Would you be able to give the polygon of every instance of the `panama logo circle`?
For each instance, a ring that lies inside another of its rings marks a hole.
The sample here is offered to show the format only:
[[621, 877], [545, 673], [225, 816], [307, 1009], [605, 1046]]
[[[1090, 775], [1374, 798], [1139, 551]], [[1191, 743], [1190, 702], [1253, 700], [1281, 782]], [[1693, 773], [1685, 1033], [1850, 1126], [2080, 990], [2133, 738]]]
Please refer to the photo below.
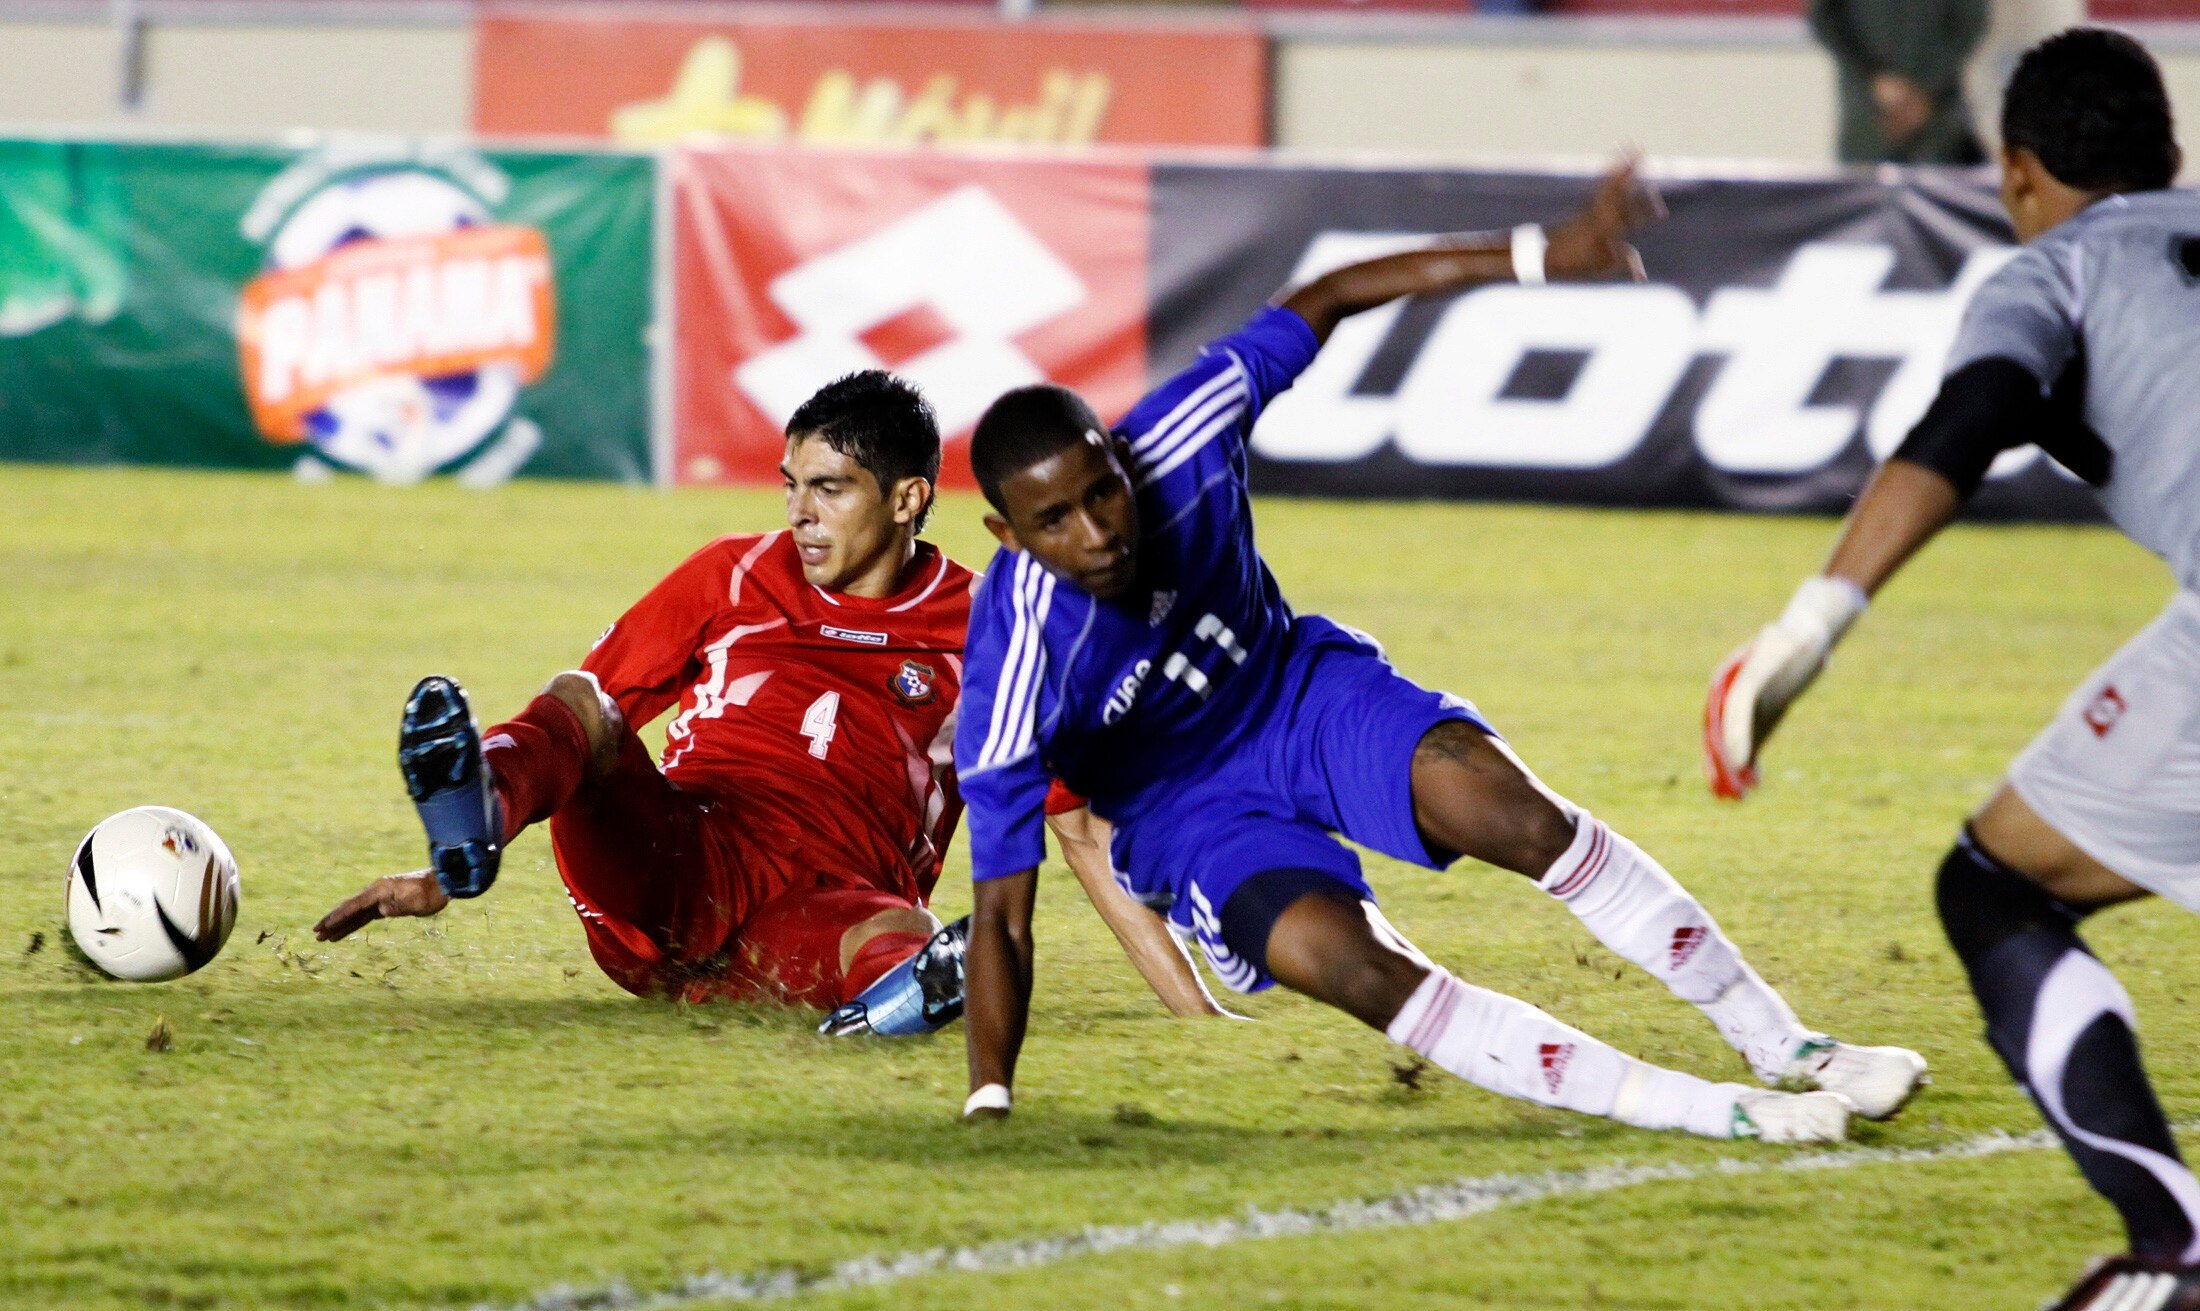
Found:
[[475, 481], [502, 481], [540, 444], [539, 431], [513, 413], [522, 389], [547, 372], [556, 337], [554, 281], [547, 243], [538, 228], [498, 221], [493, 205], [506, 188], [501, 173], [477, 158], [463, 171], [394, 162], [294, 180], [302, 165], [269, 185], [245, 226], [263, 245], [262, 271], [240, 293], [238, 328], [244, 389], [258, 430], [269, 442], [310, 447], [299, 473], [334, 466], [404, 483], [466, 464]]

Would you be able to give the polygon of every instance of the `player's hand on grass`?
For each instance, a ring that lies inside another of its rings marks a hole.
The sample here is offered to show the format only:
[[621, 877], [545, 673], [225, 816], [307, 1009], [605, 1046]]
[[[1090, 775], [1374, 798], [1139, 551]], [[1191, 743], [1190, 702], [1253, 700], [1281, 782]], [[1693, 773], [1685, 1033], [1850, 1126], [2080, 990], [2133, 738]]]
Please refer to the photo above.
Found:
[[1666, 215], [1662, 201], [1655, 189], [1640, 174], [1640, 159], [1631, 154], [1604, 176], [1587, 205], [1577, 215], [1549, 231], [1545, 259], [1545, 275], [1552, 280], [1596, 280], [1617, 276], [1644, 282], [1646, 273], [1639, 253], [1628, 239], [1634, 231]]
[[1851, 581], [1820, 576], [1805, 581], [1784, 613], [1726, 659], [1713, 676], [1705, 711], [1704, 740], [1706, 770], [1714, 795], [1738, 801], [1759, 783], [1755, 757], [1793, 703], [1820, 673], [1833, 647], [1866, 604], [1863, 592]]
[[332, 910], [314, 926], [315, 937], [321, 941], [334, 941], [344, 938], [378, 919], [433, 916], [445, 908], [451, 899], [442, 890], [433, 871], [424, 871], [380, 878]]

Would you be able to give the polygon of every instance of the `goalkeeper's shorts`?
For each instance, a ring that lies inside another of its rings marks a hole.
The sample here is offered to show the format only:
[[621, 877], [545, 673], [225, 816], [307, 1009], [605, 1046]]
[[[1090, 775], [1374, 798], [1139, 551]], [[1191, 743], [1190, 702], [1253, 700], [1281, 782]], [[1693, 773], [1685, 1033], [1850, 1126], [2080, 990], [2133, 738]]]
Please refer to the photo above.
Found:
[[2083, 851], [2129, 881], [2192, 910], [2200, 911], [2200, 595], [2181, 590], [2160, 615], [2083, 681], [2050, 723], [2017, 758], [2008, 775], [2012, 787], [2034, 812]]

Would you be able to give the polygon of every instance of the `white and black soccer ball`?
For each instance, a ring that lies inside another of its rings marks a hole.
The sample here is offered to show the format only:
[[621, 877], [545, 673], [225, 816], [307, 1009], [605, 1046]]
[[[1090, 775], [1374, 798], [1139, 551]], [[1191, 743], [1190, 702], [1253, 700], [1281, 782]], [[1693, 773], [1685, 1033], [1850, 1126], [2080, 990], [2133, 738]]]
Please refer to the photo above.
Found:
[[144, 806], [123, 811], [97, 824], [79, 845], [67, 874], [67, 920], [74, 942], [95, 965], [115, 978], [132, 981], [161, 981], [181, 977], [207, 964], [223, 947], [233, 927], [239, 904], [239, 876], [231, 851], [209, 826], [188, 813], [168, 807]]

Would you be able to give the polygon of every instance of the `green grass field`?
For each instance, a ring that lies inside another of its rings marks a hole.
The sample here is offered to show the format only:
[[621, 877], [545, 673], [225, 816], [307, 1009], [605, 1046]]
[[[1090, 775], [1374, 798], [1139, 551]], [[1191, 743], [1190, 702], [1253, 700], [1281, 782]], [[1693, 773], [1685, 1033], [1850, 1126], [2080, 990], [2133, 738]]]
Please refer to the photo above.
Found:
[[[776, 525], [778, 496], [532, 484], [488, 494], [241, 476], [0, 468], [0, 1303], [28, 1307], [431, 1307], [519, 1303], [554, 1285], [664, 1290], [700, 1272], [820, 1271], [845, 1258], [1371, 1197], [1465, 1177], [1634, 1163], [1788, 1160], [1801, 1152], [1653, 1135], [1497, 1099], [1432, 1071], [1409, 1087], [1379, 1035], [1275, 992], [1245, 1003], [1257, 1024], [1170, 1021], [1142, 990], [1064, 871], [1043, 879], [1036, 1011], [1013, 1122], [961, 1126], [962, 1038], [874, 1045], [815, 1039], [806, 1016], [740, 1007], [682, 1009], [628, 998], [594, 971], [540, 836], [521, 840], [490, 897], [322, 948], [308, 926], [370, 876], [418, 866], [423, 844], [392, 765], [400, 700], [422, 672], [456, 674], [490, 716], [513, 710], [667, 568], [712, 534]], [[1408, 674], [1474, 697], [1548, 780], [1663, 857], [1815, 1024], [1925, 1051], [1937, 1080], [1896, 1126], [1864, 1128], [1864, 1143], [1929, 1148], [2038, 1122], [1990, 1056], [1928, 905], [1929, 876], [1963, 815], [2082, 673], [2151, 615], [2170, 589], [2164, 570], [2103, 530], [1964, 528], [1937, 545], [1869, 616], [1775, 747], [1762, 796], [1737, 809], [1710, 800], [1694, 757], [1703, 679], [1822, 555], [1828, 522], [1507, 508], [1273, 502], [1261, 506], [1264, 548], [1295, 601], [1376, 632]], [[944, 1273], [803, 1300], [814, 1307], [2032, 1308], [2120, 1234], [2057, 1152], [1993, 1157], [1702, 1177], [1528, 1204], [1453, 1223], [1074, 1259], [1017, 1273]], [[1644, 1056], [1729, 1078], [1741, 1070], [1707, 1025], [1517, 878], [1472, 866], [1437, 875], [1370, 858], [1392, 920], [1465, 978], [1520, 995]], [[156, 987], [104, 982], [63, 950], [62, 868], [80, 833], [110, 811], [154, 801], [189, 808], [222, 831], [242, 865], [244, 910], [226, 953], [196, 977]], [[2190, 921], [2151, 903], [2108, 915], [2088, 933], [2133, 991], [2171, 1116], [2200, 1114]], [[974, 501], [949, 498], [936, 537], [964, 561], [984, 560]], [[937, 903], [951, 917], [968, 904], [959, 848]], [[166, 1053], [144, 1042], [161, 1017], [176, 1034]]]

